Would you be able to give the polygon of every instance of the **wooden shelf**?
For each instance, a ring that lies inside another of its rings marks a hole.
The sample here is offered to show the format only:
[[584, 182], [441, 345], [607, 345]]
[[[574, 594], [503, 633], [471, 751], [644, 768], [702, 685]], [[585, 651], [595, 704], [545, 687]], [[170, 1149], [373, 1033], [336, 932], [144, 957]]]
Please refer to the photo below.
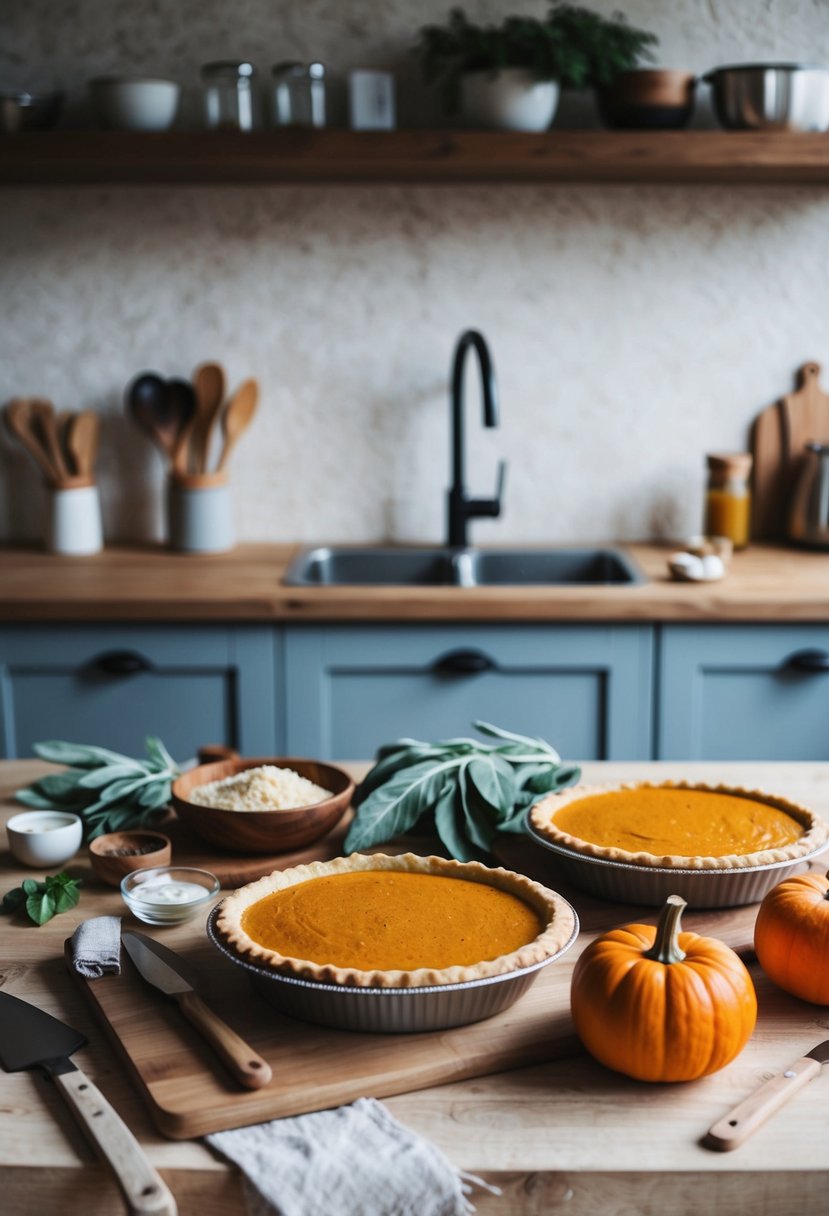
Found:
[[288, 130], [241, 134], [237, 132], [175, 132], [154, 134], [82, 131], [36, 132], [1, 138], [0, 147], [0, 185], [126, 184], [377, 183], [636, 183], [829, 184], [829, 139], [828, 135], [710, 131], [663, 132], [554, 131], [540, 134], [437, 130], [372, 133], [331, 130], [317, 132]]

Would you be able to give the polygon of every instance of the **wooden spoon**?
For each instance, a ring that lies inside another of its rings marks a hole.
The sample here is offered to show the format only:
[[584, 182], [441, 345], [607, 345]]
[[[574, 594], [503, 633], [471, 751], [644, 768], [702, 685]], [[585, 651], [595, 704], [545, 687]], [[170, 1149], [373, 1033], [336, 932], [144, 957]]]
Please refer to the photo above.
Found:
[[75, 470], [80, 476], [92, 478], [97, 454], [100, 430], [100, 418], [93, 410], [85, 410], [71, 417], [69, 424], [67, 438], [68, 450], [75, 466]]
[[194, 472], [202, 473], [207, 471], [212, 434], [224, 401], [226, 388], [226, 380], [223, 368], [216, 363], [208, 363], [201, 364], [196, 370], [193, 377], [196, 401], [196, 410], [190, 440], [190, 450], [191, 464]]
[[238, 388], [228, 404], [222, 418], [222, 427], [224, 439], [224, 445], [217, 466], [217, 472], [222, 470], [235, 444], [249, 425], [254, 415], [257, 406], [259, 393], [258, 382], [254, 379], [248, 379]]
[[34, 460], [50, 484], [55, 484], [59, 479], [59, 471], [54, 466], [50, 456], [33, 428], [32, 402], [28, 399], [18, 398], [8, 403], [4, 410], [4, 418], [10, 433], [16, 437]]
[[56, 422], [61, 449], [70, 474], [77, 474], [78, 470], [69, 447], [69, 431], [75, 415], [72, 411], [63, 410], [56, 414]]
[[[157, 373], [144, 373], [136, 378], [127, 389], [126, 398], [129, 412], [138, 424], [173, 464], [182, 434], [189, 423], [195, 404], [192, 386], [183, 381], [166, 381]], [[185, 392], [175, 387], [183, 384]]]
[[62, 449], [59, 430], [53, 403], [44, 399], [32, 399], [30, 403], [31, 413], [31, 425], [35, 434], [40, 436], [42, 444], [48, 455], [51, 463], [57, 472], [57, 481], [61, 483], [66, 481], [72, 476]]

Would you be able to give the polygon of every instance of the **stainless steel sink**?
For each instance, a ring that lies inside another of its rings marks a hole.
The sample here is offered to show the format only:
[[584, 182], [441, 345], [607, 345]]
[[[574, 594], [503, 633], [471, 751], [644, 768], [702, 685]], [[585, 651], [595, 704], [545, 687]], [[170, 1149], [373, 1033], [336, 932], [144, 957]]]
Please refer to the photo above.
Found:
[[317, 547], [301, 551], [291, 564], [283, 580], [287, 586], [544, 586], [571, 585], [637, 585], [647, 580], [625, 552], [612, 548], [510, 549], [493, 550], [433, 548]]

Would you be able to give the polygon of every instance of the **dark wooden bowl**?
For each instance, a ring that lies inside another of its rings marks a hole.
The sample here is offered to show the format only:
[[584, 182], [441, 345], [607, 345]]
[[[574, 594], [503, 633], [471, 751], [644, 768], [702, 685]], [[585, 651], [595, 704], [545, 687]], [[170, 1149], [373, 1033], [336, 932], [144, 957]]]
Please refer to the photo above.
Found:
[[[91, 866], [98, 878], [109, 885], [118, 887], [125, 875], [138, 869], [169, 865], [171, 861], [171, 842], [167, 836], [159, 832], [139, 829], [106, 834], [91, 840], [88, 847]], [[147, 851], [125, 854], [121, 850], [143, 848]]]
[[[201, 838], [226, 850], [239, 853], [275, 853], [290, 852], [316, 841], [328, 833], [342, 817], [349, 805], [355, 788], [353, 780], [342, 769], [313, 760], [288, 757], [247, 759], [233, 758], [199, 766], [183, 774], [172, 784], [172, 803], [179, 817]], [[206, 807], [190, 802], [187, 797], [198, 786], [263, 765], [272, 765], [289, 769], [332, 792], [332, 797], [311, 805], [288, 810], [241, 811]]]

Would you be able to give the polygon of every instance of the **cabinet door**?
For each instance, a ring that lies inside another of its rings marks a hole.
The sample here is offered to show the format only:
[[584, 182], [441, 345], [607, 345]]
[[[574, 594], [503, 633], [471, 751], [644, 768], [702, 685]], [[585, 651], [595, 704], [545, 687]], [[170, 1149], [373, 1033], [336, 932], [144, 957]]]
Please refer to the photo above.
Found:
[[271, 754], [281, 749], [282, 739], [275, 715], [275, 635], [270, 629], [258, 627], [168, 626], [106, 626], [17, 626], [0, 629], [0, 742], [5, 758], [32, 756], [32, 743], [55, 738], [97, 744], [131, 755], [142, 755], [147, 734], [159, 735], [177, 761], [188, 760], [203, 743], [222, 743], [251, 754]]
[[470, 734], [473, 720], [480, 719], [523, 733], [543, 736], [567, 759], [626, 759], [651, 757], [651, 675], [652, 631], [644, 627], [610, 626], [454, 626], [294, 627], [286, 629], [286, 744], [288, 753], [354, 760], [372, 758], [380, 745], [403, 736], [435, 739]]
[[661, 634], [658, 758], [706, 760], [829, 760], [829, 627], [808, 625], [786, 626], [666, 626]]

